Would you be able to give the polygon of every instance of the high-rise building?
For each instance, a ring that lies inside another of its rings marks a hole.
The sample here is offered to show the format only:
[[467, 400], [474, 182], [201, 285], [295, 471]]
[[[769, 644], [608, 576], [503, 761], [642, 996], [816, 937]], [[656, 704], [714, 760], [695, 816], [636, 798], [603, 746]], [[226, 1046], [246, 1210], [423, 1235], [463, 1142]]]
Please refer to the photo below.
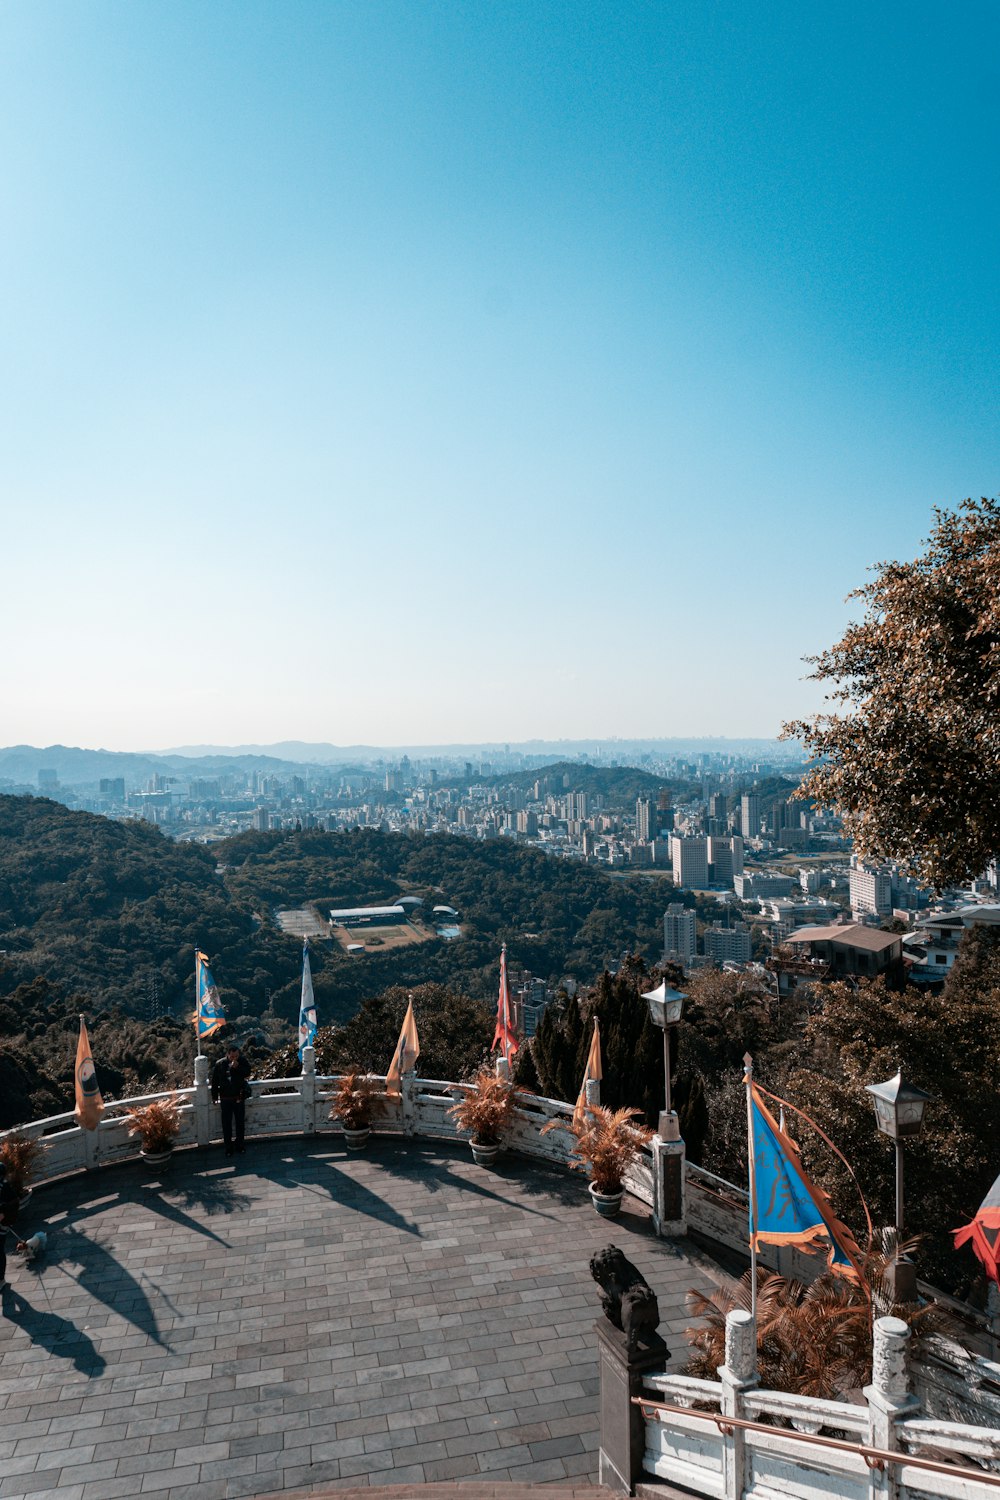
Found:
[[701, 837], [680, 837], [675, 835], [670, 838], [671, 861], [674, 885], [703, 890], [708, 884], [707, 838]]
[[690, 961], [697, 954], [697, 935], [696, 916], [694, 910], [684, 907], [681, 902], [670, 904], [664, 915], [664, 957], [683, 963]]
[[755, 793], [741, 795], [741, 835], [745, 840], [758, 837], [760, 832], [761, 813], [760, 808], [760, 798]]
[[649, 843], [653, 836], [653, 803], [651, 798], [645, 797], [638, 797], [636, 804], [636, 842]]
[[717, 964], [725, 962], [748, 963], [751, 958], [751, 934], [746, 924], [739, 923], [731, 927], [725, 927], [718, 923], [714, 923], [707, 928], [703, 935], [705, 956]]
[[731, 886], [736, 876], [743, 873], [744, 864], [742, 836], [736, 835], [729, 837], [720, 837], [712, 835], [707, 839], [707, 858], [713, 883]]
[[850, 872], [850, 901], [852, 912], [859, 915], [889, 916], [893, 910], [892, 891], [892, 872], [890, 867], [858, 863], [852, 865]]

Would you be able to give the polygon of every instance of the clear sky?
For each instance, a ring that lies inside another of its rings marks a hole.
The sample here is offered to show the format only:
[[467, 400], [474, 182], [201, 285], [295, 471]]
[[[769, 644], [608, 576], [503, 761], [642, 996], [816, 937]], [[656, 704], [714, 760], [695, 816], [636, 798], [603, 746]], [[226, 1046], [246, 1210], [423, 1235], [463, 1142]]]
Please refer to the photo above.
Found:
[[614, 735], [767, 735], [820, 701], [800, 659], [835, 640], [849, 616], [842, 599], [878, 558], [915, 555], [936, 505], [996, 492], [1000, 401], [999, 13], [994, 3], [802, 5], [799, 1], [382, 0], [6, 1], [0, 8], [0, 741], [139, 748], [294, 738], [380, 744]]

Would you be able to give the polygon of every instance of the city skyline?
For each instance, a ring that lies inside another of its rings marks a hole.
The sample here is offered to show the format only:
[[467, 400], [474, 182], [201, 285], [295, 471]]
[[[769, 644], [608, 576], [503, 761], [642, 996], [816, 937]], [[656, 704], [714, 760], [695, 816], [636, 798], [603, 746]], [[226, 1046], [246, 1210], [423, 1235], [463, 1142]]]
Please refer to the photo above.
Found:
[[0, 138], [7, 167], [0, 252], [6, 290], [0, 436], [5, 555], [0, 740], [9, 744], [163, 745], [300, 739], [344, 744], [518, 743], [530, 738], [774, 737], [782, 723], [822, 707], [802, 659], [830, 645], [852, 615], [843, 598], [879, 559], [916, 555], [936, 506], [995, 492], [998, 425], [997, 134], [990, 69], [998, 18], [985, 4], [945, 11], [806, 13], [784, 0], [753, 14], [738, 6], [402, 4], [121, 5], [38, 1], [0, 15]]

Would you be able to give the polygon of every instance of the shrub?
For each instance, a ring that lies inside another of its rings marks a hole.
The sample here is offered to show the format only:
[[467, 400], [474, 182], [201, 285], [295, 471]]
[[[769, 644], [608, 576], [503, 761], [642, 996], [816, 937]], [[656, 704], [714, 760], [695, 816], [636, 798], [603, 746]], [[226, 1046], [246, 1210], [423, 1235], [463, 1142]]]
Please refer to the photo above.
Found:
[[516, 1089], [508, 1079], [500, 1076], [485, 1064], [475, 1074], [469, 1084], [458, 1085], [464, 1095], [449, 1108], [448, 1114], [455, 1119], [459, 1130], [470, 1133], [477, 1144], [488, 1145], [500, 1144], [504, 1134], [513, 1122], [516, 1100]]
[[384, 1113], [384, 1105], [378, 1093], [378, 1085], [375, 1077], [353, 1068], [338, 1080], [330, 1108], [329, 1117], [340, 1122], [347, 1130], [360, 1130], [370, 1127], [373, 1118]]
[[141, 1139], [142, 1150], [147, 1154], [154, 1154], [172, 1149], [180, 1129], [180, 1109], [177, 1095], [171, 1095], [166, 1098], [155, 1100], [145, 1105], [134, 1107], [126, 1116], [129, 1126], [128, 1133]]

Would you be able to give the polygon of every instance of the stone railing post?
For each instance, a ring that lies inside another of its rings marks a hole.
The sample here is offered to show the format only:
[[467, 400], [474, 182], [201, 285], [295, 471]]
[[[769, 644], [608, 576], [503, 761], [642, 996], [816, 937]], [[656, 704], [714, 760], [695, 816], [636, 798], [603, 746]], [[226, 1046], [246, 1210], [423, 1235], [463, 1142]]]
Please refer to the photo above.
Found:
[[509, 1079], [510, 1073], [509, 1060], [501, 1056], [497, 1057], [495, 1066], [496, 1076], [505, 1079]]
[[[725, 1364], [717, 1371], [721, 1387], [720, 1410], [723, 1415], [739, 1419], [744, 1416], [743, 1399], [746, 1391], [758, 1386], [756, 1338], [757, 1333], [755, 1320], [749, 1311], [737, 1309], [727, 1315], [725, 1337]], [[745, 1436], [742, 1428], [734, 1428], [723, 1440], [723, 1500], [742, 1500], [748, 1482]]]
[[211, 1099], [209, 1081], [209, 1058], [203, 1055], [195, 1057], [194, 1104], [195, 1127], [198, 1146], [207, 1146], [212, 1139]]
[[[687, 1234], [686, 1193], [686, 1147], [678, 1129], [674, 1139], [664, 1139], [657, 1135], [651, 1141], [653, 1189], [653, 1220], [656, 1231], [660, 1236], [675, 1236]], [[673, 1121], [676, 1131], [676, 1115], [666, 1117]]]
[[400, 1077], [400, 1106], [402, 1130], [405, 1137], [412, 1137], [416, 1131], [417, 1081], [415, 1072], [411, 1070]]
[[641, 1407], [632, 1404], [633, 1397], [642, 1395], [645, 1376], [654, 1372], [662, 1372], [670, 1355], [662, 1336], [655, 1332], [648, 1336], [643, 1348], [629, 1352], [626, 1335], [603, 1317], [595, 1326], [599, 1344], [600, 1411], [599, 1484], [617, 1493], [632, 1495], [642, 1474], [646, 1446], [645, 1423]]
[[[868, 1404], [870, 1425], [870, 1446], [895, 1452], [899, 1446], [896, 1429], [898, 1423], [913, 1416], [919, 1408], [919, 1401], [908, 1392], [907, 1349], [911, 1330], [900, 1318], [880, 1317], [874, 1323], [873, 1336], [872, 1383], [863, 1391]], [[888, 1464], [884, 1469], [872, 1469], [869, 1493], [873, 1500], [895, 1500], [899, 1493], [898, 1468]]]
[[600, 1080], [596, 1079], [587, 1079], [585, 1085], [585, 1104], [589, 1106], [599, 1106], [601, 1102], [600, 1093]]
[[301, 1102], [303, 1135], [311, 1135], [316, 1133], [316, 1087], [315, 1050], [313, 1046], [308, 1045], [303, 1048], [302, 1070], [299, 1082], [299, 1093]]
[[99, 1164], [100, 1152], [100, 1123], [93, 1129], [80, 1127], [83, 1143], [83, 1163], [85, 1170], [90, 1171], [95, 1170]]

